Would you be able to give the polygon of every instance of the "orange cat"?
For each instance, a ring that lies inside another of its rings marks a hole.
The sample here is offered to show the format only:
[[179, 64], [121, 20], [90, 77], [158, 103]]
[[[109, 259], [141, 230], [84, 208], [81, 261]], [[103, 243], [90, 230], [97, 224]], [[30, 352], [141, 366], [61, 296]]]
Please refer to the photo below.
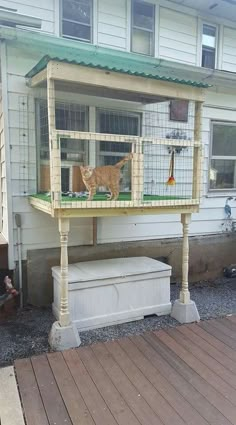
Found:
[[111, 194], [109, 198], [115, 200], [118, 198], [120, 189], [120, 171], [123, 166], [127, 162], [132, 159], [132, 154], [125, 157], [120, 161], [114, 165], [110, 165], [102, 166], [94, 168], [89, 166], [80, 166], [83, 181], [86, 187], [89, 192], [88, 200], [92, 200], [94, 195], [96, 194], [96, 189], [100, 186], [104, 186], [108, 188]]

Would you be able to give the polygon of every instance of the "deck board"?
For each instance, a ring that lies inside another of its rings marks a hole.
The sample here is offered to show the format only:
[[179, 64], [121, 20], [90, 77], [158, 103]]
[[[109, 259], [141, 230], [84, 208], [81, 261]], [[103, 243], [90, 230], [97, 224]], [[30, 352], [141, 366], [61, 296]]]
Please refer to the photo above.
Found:
[[119, 340], [96, 344], [60, 353], [53, 353], [15, 362], [16, 375], [25, 416], [26, 425], [49, 425], [53, 424], [84, 425], [236, 425], [236, 315], [222, 319], [217, 319], [144, 334], [140, 336], [127, 337]]

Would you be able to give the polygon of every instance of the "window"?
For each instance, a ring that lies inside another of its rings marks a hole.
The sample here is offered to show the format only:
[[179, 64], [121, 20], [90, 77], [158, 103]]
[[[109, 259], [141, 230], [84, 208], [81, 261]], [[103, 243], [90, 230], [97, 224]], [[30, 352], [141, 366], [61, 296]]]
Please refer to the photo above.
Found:
[[214, 26], [206, 24], [203, 24], [202, 39], [202, 61], [201, 65], [202, 67], [214, 69], [215, 68], [216, 58], [216, 54], [217, 32], [217, 28]]
[[154, 55], [154, 42], [155, 20], [155, 6], [152, 4], [140, 1], [134, 0], [132, 2], [132, 22], [131, 45], [131, 50], [136, 53], [144, 54], [149, 55]]
[[212, 152], [210, 172], [210, 189], [236, 189], [236, 123], [212, 123]]
[[92, 42], [92, 0], [62, 0], [62, 27], [61, 31], [63, 36], [80, 40], [88, 42]]
[[[66, 192], [70, 190], [78, 192], [84, 189], [79, 166], [87, 163], [88, 159], [88, 145], [84, 140], [80, 140], [68, 138], [63, 138], [61, 141], [61, 172], [62, 192]], [[36, 102], [37, 120], [38, 146], [38, 184], [40, 192], [48, 192], [50, 188], [49, 134], [48, 125], [48, 113], [47, 102], [44, 100], [40, 100]], [[88, 109], [86, 106], [61, 102], [56, 102], [56, 128], [60, 130], [77, 131], [88, 131]]]
[[[140, 135], [140, 116], [141, 115], [116, 111], [103, 110], [99, 110], [98, 115], [98, 129], [100, 133], [110, 134], [131, 135]], [[132, 144], [127, 142], [117, 142], [101, 141], [99, 145], [98, 160], [99, 165], [113, 165], [119, 161], [130, 152], [132, 148]], [[131, 164], [129, 161], [122, 170], [122, 179], [120, 185], [122, 191], [131, 191]]]

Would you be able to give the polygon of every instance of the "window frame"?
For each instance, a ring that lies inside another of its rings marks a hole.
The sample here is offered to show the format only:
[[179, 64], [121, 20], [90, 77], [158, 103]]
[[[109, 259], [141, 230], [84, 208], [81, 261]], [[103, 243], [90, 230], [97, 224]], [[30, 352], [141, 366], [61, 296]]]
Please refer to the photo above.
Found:
[[[151, 1], [147, 2], [143, 0], [131, 0], [131, 12], [130, 33], [130, 52], [150, 57], [155, 57], [156, 42], [155, 38], [156, 34], [156, 4]], [[153, 7], [153, 30], [149, 30], [145, 28], [134, 25], [134, 4], [136, 3], [147, 4]], [[134, 29], [149, 33], [149, 34], [153, 34], [153, 42], [152, 49], [150, 49], [151, 53], [150, 54], [146, 53], [135, 52], [133, 49], [133, 31]]]
[[[217, 69], [218, 67], [219, 48], [219, 27], [218, 25], [211, 22], [206, 21], [202, 21], [201, 24], [201, 34], [200, 44], [201, 42], [200, 51], [200, 67], [204, 69]], [[202, 66], [202, 60], [203, 50], [203, 46], [208, 47], [210, 46], [205, 46], [203, 43], [203, 29], [204, 25], [207, 25], [211, 27], [214, 27], [216, 31], [215, 36], [215, 59], [214, 68], [209, 68]]]
[[[213, 193], [228, 193], [236, 192], [236, 183], [235, 183], [235, 187], [231, 188], [211, 188], [210, 185], [210, 174], [211, 164], [212, 160], [232, 160], [236, 162], [236, 155], [234, 156], [230, 156], [214, 155], [212, 154], [213, 148], [213, 127], [216, 123], [216, 125], [221, 125], [226, 127], [229, 126], [235, 126], [236, 128], [236, 121], [229, 121], [215, 120], [211, 120], [210, 127], [210, 153], [209, 157], [208, 174], [208, 192]], [[235, 170], [235, 180], [236, 182], [236, 168]]]
[[[44, 101], [47, 105], [47, 97], [36, 97], [35, 100], [35, 121], [36, 141], [37, 175], [37, 190], [40, 191], [40, 187], [41, 167], [42, 163], [41, 154], [41, 132], [40, 109], [40, 103]], [[75, 103], [75, 101], [67, 101], [62, 99], [58, 101], [58, 104], [62, 103], [69, 106], [74, 105], [84, 107], [85, 111], [85, 132], [90, 131], [89, 128], [90, 123], [89, 118], [89, 107], [87, 104]], [[70, 168], [70, 185], [72, 188], [72, 166], [74, 161], [66, 160], [61, 159], [61, 168]], [[88, 146], [89, 145], [85, 144], [85, 157], [88, 161]], [[48, 148], [49, 158], [44, 160], [50, 165], [50, 158], [49, 139], [48, 142]], [[47, 151], [45, 148], [45, 152]]]
[[[60, 0], [60, 27], [59, 31], [61, 37], [68, 39], [80, 41], [86, 43], [93, 44], [94, 40], [94, 11], [95, 7], [94, 4], [94, 0], [89, 0], [91, 4], [90, 19], [90, 25], [81, 22], [63, 18], [63, 1], [65, 0]], [[69, 35], [63, 34], [63, 21], [78, 24], [92, 28], [91, 29], [91, 36], [90, 40], [82, 39], [84, 38], [74, 37]], [[86, 5], [86, 0], [78, 0], [84, 2]]]

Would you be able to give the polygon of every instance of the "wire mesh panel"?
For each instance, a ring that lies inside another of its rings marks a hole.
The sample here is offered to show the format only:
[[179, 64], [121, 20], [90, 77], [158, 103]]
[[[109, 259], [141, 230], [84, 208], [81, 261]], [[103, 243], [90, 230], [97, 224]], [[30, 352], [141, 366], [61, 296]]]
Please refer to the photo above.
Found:
[[39, 150], [40, 154], [39, 181], [39, 191], [42, 196], [51, 197], [54, 208], [101, 208], [190, 205], [196, 203], [196, 192], [194, 184], [194, 175], [196, 168], [195, 156], [199, 152], [200, 144], [194, 140], [195, 128], [195, 122], [194, 118], [195, 108], [193, 102], [169, 101], [146, 105], [139, 104], [128, 109], [128, 105], [123, 109], [111, 109], [93, 106], [93, 117], [91, 113], [91, 107], [65, 101], [55, 100], [55, 114], [51, 113], [51, 140], [49, 144], [48, 107], [46, 100], [39, 100], [39, 115], [40, 137]]
[[181, 146], [181, 141], [178, 146], [163, 144], [162, 140], [158, 141], [152, 142], [143, 142], [144, 160], [144, 200], [169, 200], [192, 199], [193, 164], [193, 146]]

